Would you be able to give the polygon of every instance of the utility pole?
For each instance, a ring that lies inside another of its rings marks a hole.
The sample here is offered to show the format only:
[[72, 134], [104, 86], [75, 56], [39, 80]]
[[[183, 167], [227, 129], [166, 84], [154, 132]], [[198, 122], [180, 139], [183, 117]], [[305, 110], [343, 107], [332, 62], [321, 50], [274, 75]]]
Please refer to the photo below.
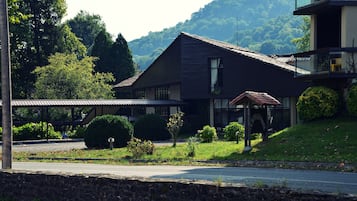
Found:
[[3, 145], [2, 146], [2, 169], [12, 169], [12, 108], [11, 101], [12, 97], [11, 92], [11, 69], [10, 56], [9, 33], [8, 8], [7, 4], [7, 0], [0, 0], [0, 25], [1, 59], [1, 88], [2, 110], [2, 125], [3, 129], [2, 138]]

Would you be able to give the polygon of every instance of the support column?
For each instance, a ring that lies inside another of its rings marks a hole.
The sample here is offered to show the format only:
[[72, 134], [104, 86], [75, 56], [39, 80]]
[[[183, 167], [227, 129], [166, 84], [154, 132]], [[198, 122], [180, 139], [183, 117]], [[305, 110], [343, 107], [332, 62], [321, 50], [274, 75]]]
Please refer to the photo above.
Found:
[[297, 98], [295, 97], [290, 97], [290, 102], [289, 100], [290, 104], [290, 126], [295, 126], [297, 123], [297, 109], [296, 105], [297, 103]]
[[209, 108], [210, 125], [211, 126], [213, 127], [214, 125], [214, 99], [210, 99]]
[[244, 103], [244, 119], [245, 135], [244, 133], [245, 145], [244, 152], [247, 152], [251, 150], [250, 133], [250, 115], [251, 117], [250, 110], [250, 103], [246, 103], [245, 105]]

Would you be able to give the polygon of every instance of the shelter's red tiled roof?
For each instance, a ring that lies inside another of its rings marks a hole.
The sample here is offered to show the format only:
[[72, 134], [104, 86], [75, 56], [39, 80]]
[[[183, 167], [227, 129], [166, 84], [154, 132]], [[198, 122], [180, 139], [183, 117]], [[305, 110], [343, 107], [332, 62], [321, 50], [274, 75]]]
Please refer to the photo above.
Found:
[[251, 102], [256, 105], [277, 105], [281, 104], [279, 101], [267, 93], [262, 92], [246, 91], [244, 92], [232, 100], [230, 103], [234, 105], [240, 105], [244, 103]]

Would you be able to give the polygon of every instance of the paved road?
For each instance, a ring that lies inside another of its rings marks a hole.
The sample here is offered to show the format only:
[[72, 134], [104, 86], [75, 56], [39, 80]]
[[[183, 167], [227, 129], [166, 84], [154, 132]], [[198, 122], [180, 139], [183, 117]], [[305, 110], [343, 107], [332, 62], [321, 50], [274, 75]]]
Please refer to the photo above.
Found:
[[[13, 151], [16, 152], [40, 152], [45, 151], [43, 152], [52, 151], [65, 151], [75, 149], [82, 149], [86, 148], [86, 147], [83, 141], [73, 142], [63, 142], [49, 141], [51, 142], [35, 143], [18, 143], [13, 145]], [[2, 149], [2, 146], [0, 146], [0, 149]]]
[[307, 171], [297, 170], [250, 168], [222, 167], [183, 166], [123, 166], [111, 165], [89, 164], [67, 163], [51, 163], [29, 162], [15, 162], [12, 169], [19, 170], [42, 171], [47, 171], [55, 173], [63, 172], [75, 174], [108, 174], [126, 177], [162, 178], [173, 179], [202, 180], [206, 180], [215, 182], [220, 180], [225, 183], [249, 185], [256, 185], [285, 186], [292, 189], [315, 190], [331, 193], [345, 193], [357, 196], [357, 173], [348, 173], [324, 171]]
[[[312, 171], [273, 169], [241, 168], [227, 167], [205, 167], [165, 166], [118, 166], [90, 164], [46, 163], [29, 162], [23, 163], [14, 162], [13, 169], [21, 170], [42, 171], [50, 171], [55, 173], [62, 172], [74, 173], [107, 174], [112, 174], [120, 176], [130, 176], [150, 178], [188, 179], [189, 180], [203, 180], [216, 181], [221, 180], [228, 183], [252, 185], [256, 184], [281, 185], [294, 189], [317, 190], [335, 193], [345, 193], [357, 195], [357, 173], [347, 173], [323, 171]], [[13, 151], [31, 151], [29, 152], [68, 150], [85, 148], [84, 141], [78, 142], [68, 142], [64, 143], [54, 142], [36, 144], [18, 144], [13, 146]]]

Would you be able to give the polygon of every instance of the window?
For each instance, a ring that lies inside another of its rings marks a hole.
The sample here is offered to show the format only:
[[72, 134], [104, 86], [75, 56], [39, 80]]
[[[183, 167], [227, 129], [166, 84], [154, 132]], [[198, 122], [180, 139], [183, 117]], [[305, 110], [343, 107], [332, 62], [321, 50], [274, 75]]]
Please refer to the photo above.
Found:
[[221, 58], [214, 58], [210, 59], [211, 78], [210, 85], [212, 94], [221, 94], [222, 87], [223, 85], [223, 63]]
[[146, 98], [145, 94], [145, 90], [139, 90], [135, 91], [135, 98], [140, 99], [145, 99]]
[[169, 116], [169, 107], [155, 107], [155, 114], [159, 115], [166, 118], [167, 117]]
[[158, 100], [168, 100], [169, 98], [169, 92], [168, 87], [159, 87], [161, 88], [156, 88], [155, 91], [155, 99]]

